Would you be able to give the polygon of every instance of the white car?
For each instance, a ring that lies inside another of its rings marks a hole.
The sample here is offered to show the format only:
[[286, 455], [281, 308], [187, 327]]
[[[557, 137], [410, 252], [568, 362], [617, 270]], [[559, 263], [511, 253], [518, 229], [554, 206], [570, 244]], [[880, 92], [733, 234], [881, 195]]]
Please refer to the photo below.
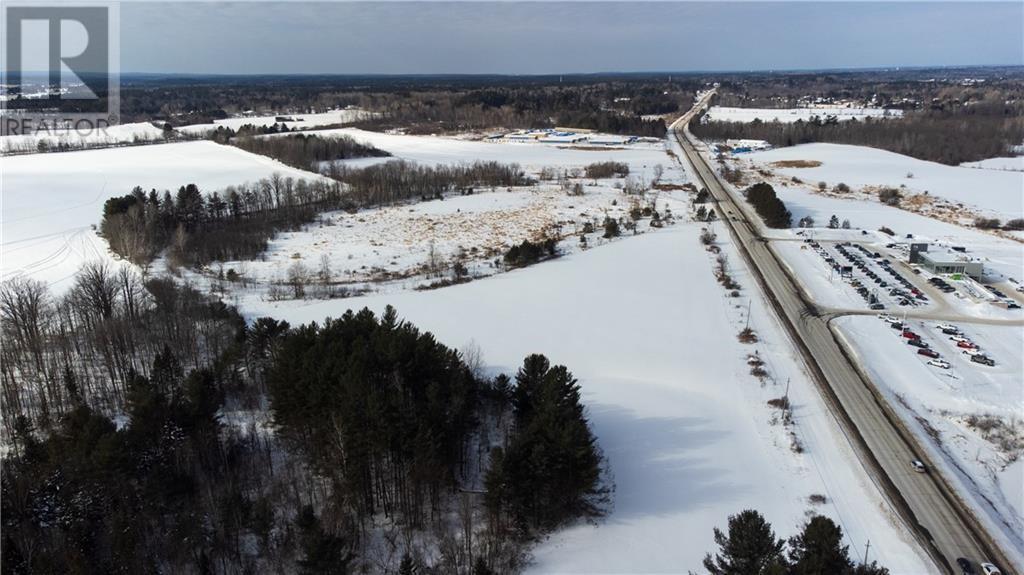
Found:
[[895, 317], [890, 314], [879, 314], [879, 318], [886, 322], [890, 324], [900, 322], [899, 318]]
[[969, 339], [961, 335], [953, 335], [948, 338], [951, 340], [957, 342], [971, 343]]
[[958, 332], [958, 328], [950, 324], [939, 324], [935, 327], [940, 330], [957, 330]]
[[962, 353], [971, 356], [982, 354], [981, 350], [980, 350], [976, 348], [969, 348], [967, 349], [963, 349]]
[[990, 563], [981, 563], [980, 566], [982, 570], [985, 575], [1001, 575], [1001, 571], [994, 565]]
[[928, 366], [929, 365], [943, 369], [950, 369], [950, 364], [944, 360], [938, 359], [932, 359], [927, 362]]
[[915, 472], [921, 473], [925, 473], [927, 470], [926, 466], [920, 461], [915, 459], [910, 462], [911, 466]]

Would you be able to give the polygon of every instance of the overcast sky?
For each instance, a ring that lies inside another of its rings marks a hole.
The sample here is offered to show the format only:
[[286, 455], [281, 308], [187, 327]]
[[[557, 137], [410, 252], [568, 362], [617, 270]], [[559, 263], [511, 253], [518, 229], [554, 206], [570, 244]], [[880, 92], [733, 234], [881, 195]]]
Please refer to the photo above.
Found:
[[208, 73], [297, 73], [378, 74], [485, 73], [526, 74], [625, 71], [766, 70], [954, 65], [1024, 65], [1024, 1], [994, 3], [972, 2], [849, 2], [691, 2], [669, 3], [607, 2], [600, 3], [476, 2], [452, 3], [431, 2], [143, 3], [121, 3], [121, 70], [127, 72]]

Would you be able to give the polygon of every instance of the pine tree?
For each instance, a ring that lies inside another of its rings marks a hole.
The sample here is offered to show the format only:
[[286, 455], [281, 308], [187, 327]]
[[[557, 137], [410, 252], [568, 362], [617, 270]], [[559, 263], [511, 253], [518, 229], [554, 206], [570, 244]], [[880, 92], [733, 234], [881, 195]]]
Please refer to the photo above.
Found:
[[840, 223], [838, 218], [837, 216], [833, 214], [830, 219], [828, 227], [831, 229], [837, 229], [840, 227]]
[[721, 550], [713, 557], [709, 552], [703, 562], [705, 568], [714, 575], [781, 575], [785, 573], [786, 563], [783, 554], [784, 541], [776, 538], [769, 522], [757, 510], [746, 510], [728, 518], [728, 535], [717, 528], [714, 529], [714, 540]]
[[311, 506], [307, 505], [303, 507], [296, 519], [296, 526], [299, 531], [301, 548], [303, 553], [303, 558], [298, 561], [303, 573], [314, 575], [343, 575], [347, 573], [348, 565], [353, 558], [352, 554], [346, 551], [344, 540], [339, 537], [325, 533], [319, 519], [315, 514]]
[[808, 522], [801, 533], [789, 539], [789, 557], [792, 575], [823, 575], [847, 573], [853, 566], [848, 555], [848, 547], [842, 544], [843, 535], [842, 529], [829, 518], [817, 515]]

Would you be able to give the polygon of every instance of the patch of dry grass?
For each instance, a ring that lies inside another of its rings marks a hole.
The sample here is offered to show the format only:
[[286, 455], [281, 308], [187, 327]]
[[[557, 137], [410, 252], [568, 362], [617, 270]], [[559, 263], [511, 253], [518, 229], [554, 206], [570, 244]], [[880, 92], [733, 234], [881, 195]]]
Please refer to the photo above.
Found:
[[822, 166], [822, 161], [810, 160], [782, 160], [780, 161], [773, 162], [769, 165], [776, 168], [813, 168]]

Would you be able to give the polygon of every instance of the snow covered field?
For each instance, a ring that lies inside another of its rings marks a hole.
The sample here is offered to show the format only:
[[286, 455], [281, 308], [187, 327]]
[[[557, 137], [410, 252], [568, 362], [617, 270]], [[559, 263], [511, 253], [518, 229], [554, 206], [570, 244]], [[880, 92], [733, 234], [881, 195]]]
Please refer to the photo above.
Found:
[[830, 116], [834, 116], [840, 121], [853, 119], [898, 117], [902, 116], [902, 110], [887, 110], [878, 108], [836, 107], [827, 106], [808, 108], [775, 109], [765, 108], [744, 108], [712, 106], [706, 114], [707, 121], [722, 121], [748, 123], [753, 121], [791, 123], [800, 120], [806, 121], [815, 116], [823, 119]]
[[86, 130], [82, 131], [70, 130], [55, 131], [38, 135], [10, 135], [0, 136], [0, 152], [13, 152], [36, 151], [41, 141], [53, 149], [59, 145], [66, 145], [74, 148], [86, 146], [94, 146], [141, 141], [158, 141], [163, 139], [163, 131], [147, 122], [141, 122], [116, 125], [102, 130]]
[[1013, 171], [1024, 171], [1024, 156], [992, 158], [974, 162], [968, 162], [961, 164], [962, 167], [986, 169], [990, 170]]
[[[895, 408], [903, 413], [920, 437], [921, 443], [930, 446], [937, 456], [934, 460], [947, 462], [948, 476], [954, 478], [961, 492], [982, 511], [991, 532], [998, 534], [1021, 556], [1024, 552], [1024, 461], [1020, 460], [1024, 453], [1024, 388], [1021, 381], [1021, 352], [1024, 347], [1024, 330], [1019, 326], [957, 324], [963, 334], [997, 363], [993, 368], [972, 363], [959, 347], [935, 326], [939, 322], [911, 320], [908, 325], [950, 364], [949, 370], [927, 365], [927, 357], [916, 354], [917, 348], [907, 345], [899, 333], [874, 317], [844, 317], [836, 320], [839, 328]], [[927, 425], [916, 424], [915, 418], [925, 418]]]
[[662, 165], [666, 173], [675, 168], [663, 142], [632, 144], [621, 149], [589, 149], [555, 146], [550, 144], [473, 141], [433, 136], [398, 135], [367, 131], [353, 128], [311, 131], [317, 135], [348, 135], [361, 142], [369, 143], [399, 158], [429, 165], [468, 163], [476, 161], [494, 161], [502, 163], [518, 163], [525, 169], [535, 173], [545, 167], [570, 168], [582, 168], [589, 164], [604, 161], [617, 161], [629, 164], [631, 177], [644, 177], [649, 182], [652, 178], [655, 165]]
[[[298, 261], [313, 276], [326, 261], [331, 272], [326, 281], [359, 290], [390, 291], [426, 285], [442, 277], [452, 279], [451, 267], [456, 260], [465, 265], [470, 277], [487, 276], [502, 270], [493, 264], [512, 246], [526, 240], [540, 241], [544, 237], [565, 238], [558, 247], [563, 254], [582, 249], [578, 237], [588, 223], [592, 227], [586, 247], [597, 247], [607, 241], [602, 239], [604, 217], [627, 220], [631, 205], [645, 206], [654, 201], [662, 214], [685, 214], [689, 203], [686, 191], [660, 193], [656, 199], [626, 196], [612, 185], [623, 180], [601, 180], [601, 185], [585, 187], [584, 196], [571, 196], [554, 184], [510, 190], [480, 191], [472, 195], [365, 210], [356, 213], [330, 212], [302, 231], [278, 234], [260, 260], [223, 262], [223, 269], [233, 269], [245, 280], [256, 283], [261, 293], [269, 283], [284, 283], [292, 266]], [[650, 227], [650, 218], [643, 218], [638, 224], [638, 232], [656, 231]], [[430, 272], [434, 261], [442, 271]], [[379, 282], [396, 279], [385, 286]]]
[[[811, 185], [824, 180], [830, 187], [843, 182], [854, 189], [866, 186], [900, 188], [901, 193], [924, 193], [956, 203], [963, 203], [1006, 220], [1024, 216], [1024, 173], [948, 166], [869, 147], [817, 143], [745, 154], [742, 161], [748, 165], [771, 169], [788, 177], [797, 177]], [[821, 163], [816, 167], [800, 168], [772, 166], [773, 162], [802, 160]]]
[[[865, 476], [841, 433], [803, 373], [759, 296], [752, 299], [750, 323], [763, 342], [745, 346], [735, 338], [746, 322], [747, 296], [729, 299], [711, 274], [712, 257], [699, 247], [697, 224], [685, 224], [468, 284], [427, 292], [406, 292], [333, 301], [245, 302], [242, 311], [251, 316], [271, 315], [297, 324], [340, 315], [347, 309], [368, 306], [378, 312], [393, 303], [400, 314], [456, 348], [475, 340], [491, 367], [512, 372], [526, 354], [540, 352], [569, 367], [580, 380], [596, 434], [609, 459], [617, 487], [614, 513], [596, 526], [579, 525], [556, 533], [536, 550], [536, 572], [677, 572], [699, 568], [703, 554], [713, 548], [712, 526], [724, 526], [728, 515], [750, 507], [763, 511], [779, 534], [793, 534], [811, 511], [828, 514], [842, 524], [852, 555], [862, 557], [866, 540], [871, 540], [871, 556], [897, 573], [927, 573], [930, 568]], [[788, 378], [802, 454], [793, 453], [787, 433], [766, 401], [781, 396]], [[762, 384], [750, 373], [746, 355], [757, 352], [774, 380]], [[738, 281], [750, 290], [754, 280], [741, 268], [731, 270]], [[825, 505], [808, 503], [812, 493], [827, 496]], [[733, 263], [741, 261], [731, 245], [723, 244]]]
[[[257, 126], [270, 126], [283, 123], [291, 130], [333, 125], [352, 122], [368, 117], [370, 113], [362, 110], [349, 109], [311, 114], [284, 114], [264, 116], [242, 116], [216, 120], [211, 124], [196, 124], [182, 127], [177, 130], [187, 134], [196, 135], [212, 131], [221, 126], [235, 130], [247, 124]], [[292, 119], [284, 122], [278, 121], [278, 117], [284, 117]]]
[[2, 242], [0, 249], [4, 279], [21, 274], [48, 282], [57, 292], [65, 289], [71, 276], [86, 261], [110, 257], [105, 241], [99, 238], [91, 227], [100, 222], [104, 201], [111, 197], [127, 194], [137, 185], [146, 189], [173, 190], [188, 183], [195, 183], [203, 190], [209, 191], [266, 177], [275, 172], [294, 177], [317, 177], [311, 174], [292, 169], [272, 160], [232, 147], [201, 141], [193, 142], [80, 151], [57, 154], [34, 154], [4, 158], [0, 184], [2, 188]]

